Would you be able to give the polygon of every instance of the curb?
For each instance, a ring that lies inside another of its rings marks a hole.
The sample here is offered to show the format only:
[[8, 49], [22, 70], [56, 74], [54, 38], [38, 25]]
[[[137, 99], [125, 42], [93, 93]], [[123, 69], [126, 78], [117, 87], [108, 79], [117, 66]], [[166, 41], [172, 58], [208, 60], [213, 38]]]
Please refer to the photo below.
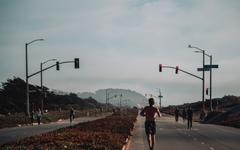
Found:
[[124, 144], [121, 150], [128, 150], [129, 146], [131, 142], [131, 138], [133, 135], [133, 131], [135, 127], [135, 125], [137, 121], [138, 115], [136, 118], [136, 122], [135, 120], [133, 128], [130, 132], [130, 135], [128, 135], [128, 139], [127, 137], [125, 142], [126, 142], [125, 146]]

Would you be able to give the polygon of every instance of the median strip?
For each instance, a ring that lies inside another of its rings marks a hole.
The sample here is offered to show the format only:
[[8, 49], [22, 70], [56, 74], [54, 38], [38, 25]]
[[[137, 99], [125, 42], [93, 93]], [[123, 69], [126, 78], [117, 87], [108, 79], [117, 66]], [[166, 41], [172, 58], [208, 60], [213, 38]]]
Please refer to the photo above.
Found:
[[75, 125], [71, 127], [62, 128], [58, 130], [51, 132], [35, 136], [30, 137], [13, 143], [3, 144], [0, 148], [7, 149], [30, 149], [28, 150], [35, 149], [96, 149], [107, 150], [112, 149], [117, 150], [121, 150], [123, 146], [127, 143], [126, 140], [129, 136], [133, 128], [134, 124], [133, 124], [136, 119], [137, 114], [137, 110], [133, 109], [129, 109], [124, 111], [119, 111], [108, 117], [90, 122], [82, 123]]

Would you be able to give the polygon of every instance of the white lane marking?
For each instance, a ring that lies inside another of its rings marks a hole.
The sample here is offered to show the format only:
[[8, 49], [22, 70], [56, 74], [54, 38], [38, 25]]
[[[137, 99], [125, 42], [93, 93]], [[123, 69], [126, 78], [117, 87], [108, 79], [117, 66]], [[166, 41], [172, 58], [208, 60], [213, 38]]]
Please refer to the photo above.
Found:
[[192, 130], [196, 131], [200, 130], [197, 128], [192, 128]]
[[216, 150], [212, 147], [209, 147], [210, 150]]
[[200, 143], [203, 145], [206, 143], [202, 142]]

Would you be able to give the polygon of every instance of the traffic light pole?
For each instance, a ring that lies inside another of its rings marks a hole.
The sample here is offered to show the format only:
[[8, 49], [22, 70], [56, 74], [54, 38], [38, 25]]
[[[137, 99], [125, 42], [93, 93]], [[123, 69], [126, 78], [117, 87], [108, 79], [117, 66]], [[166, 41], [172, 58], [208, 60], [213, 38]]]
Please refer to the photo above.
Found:
[[[203, 111], [205, 107], [204, 102], [204, 75], [202, 78], [194, 74], [184, 70], [178, 68], [178, 66], [176, 67], [168, 66], [164, 66], [161, 64], [160, 63], [160, 67], [163, 67], [160, 69], [159, 69], [161, 73], [162, 69], [163, 68], [170, 68], [176, 70], [174, 69], [178, 69], [178, 71], [180, 71], [184, 73], [199, 79], [202, 80], [203, 84], [202, 88], [203, 88], [202, 94], [203, 102]], [[177, 71], [176, 72], [177, 74]]]
[[205, 72], [204, 68], [205, 62], [205, 50], [202, 50], [203, 56], [203, 69], [202, 74], [203, 72], [202, 77], [202, 101], [203, 105], [202, 103], [203, 107], [202, 105], [203, 109], [204, 112], [205, 108]]
[[[212, 102], [212, 68], [210, 68], [210, 110], [213, 111]], [[210, 55], [210, 65], [212, 65], [212, 55]]]
[[[26, 111], [28, 112], [26, 112], [29, 117], [30, 117], [30, 113], [29, 102], [29, 85], [28, 80], [29, 78], [34, 76], [40, 73], [42, 74], [42, 72], [47, 70], [51, 68], [56, 66], [56, 64], [50, 66], [43, 69], [42, 70], [42, 65], [40, 71], [38, 71], [30, 75], [28, 75], [28, 61], [27, 57], [28, 59], [27, 50], [27, 45], [28, 45], [33, 42], [29, 42], [31, 43], [26, 43], [25, 47], [26, 51], [26, 91], [27, 101], [26, 106], [27, 104], [26, 109], [27, 109]], [[59, 62], [59, 64], [71, 63], [75, 63], [75, 61], [66, 61], [62, 62]], [[41, 78], [41, 87], [42, 85], [42, 76]], [[78, 62], [79, 64], [79, 59]]]
[[25, 55], [26, 63], [26, 114], [30, 117], [29, 101], [29, 92], [28, 77], [28, 50], [27, 49], [28, 43], [26, 43], [25, 46], [25, 53], [26, 57]]
[[43, 76], [42, 72], [43, 73], [42, 69], [44, 64], [50, 61], [56, 61], [56, 59], [50, 59], [44, 62], [41, 62], [40, 65], [40, 72], [41, 70], [40, 74], [40, 78], [41, 90], [42, 93], [41, 98], [41, 110], [43, 114], [44, 106], [44, 97], [45, 99], [43, 84]]

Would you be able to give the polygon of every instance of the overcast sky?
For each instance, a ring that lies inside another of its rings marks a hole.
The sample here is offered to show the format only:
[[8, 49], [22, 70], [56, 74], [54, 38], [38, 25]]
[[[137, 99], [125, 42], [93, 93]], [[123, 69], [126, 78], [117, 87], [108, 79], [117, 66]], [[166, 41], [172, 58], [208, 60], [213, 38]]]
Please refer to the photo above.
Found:
[[[175, 66], [179, 64], [180, 68], [200, 76], [202, 72], [197, 72], [196, 68], [201, 67], [202, 63], [202, 54], [194, 53], [194, 49], [187, 48], [188, 44], [204, 49], [209, 54], [213, 54], [213, 64], [219, 64], [219, 69], [213, 70], [213, 97], [221, 97], [225, 95], [239, 95], [240, 89], [239, 75], [240, 69], [240, 0], [234, 0], [120, 0], [40, 0], [0, 0], [0, 81], [5, 82], [7, 78], [20, 77], [25, 80], [25, 43], [42, 37], [46, 40], [29, 44], [29, 74], [39, 70], [40, 63], [53, 58], [60, 60], [58, 61], [72, 60], [76, 57], [80, 57], [80, 70], [73, 69], [73, 64], [62, 65], [59, 72], [53, 69], [44, 72], [44, 85], [52, 89], [76, 92], [94, 91], [105, 88], [121, 88], [134, 90], [143, 94], [147, 93], [157, 95], [157, 88], [161, 88], [163, 96], [163, 105], [178, 104], [201, 100], [201, 80], [182, 73], [176, 74], [172, 69], [163, 69], [162, 73], [158, 72], [158, 64]], [[40, 85], [40, 79], [38, 75], [30, 79], [30, 83]], [[209, 73], [206, 73], [206, 87], [209, 87]], [[54, 63], [49, 62], [45, 67]], [[206, 64], [210, 59], [206, 58]]]

